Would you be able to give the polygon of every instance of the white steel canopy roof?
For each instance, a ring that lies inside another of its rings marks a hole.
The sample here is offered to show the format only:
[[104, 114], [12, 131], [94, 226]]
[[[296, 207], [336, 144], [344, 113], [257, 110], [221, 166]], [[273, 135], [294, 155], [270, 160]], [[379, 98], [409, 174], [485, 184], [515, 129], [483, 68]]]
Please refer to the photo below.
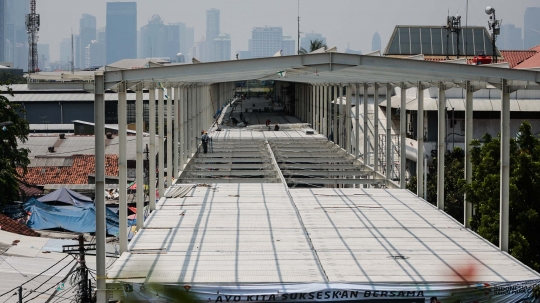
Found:
[[231, 82], [254, 79], [263, 80], [274, 80], [318, 84], [351, 83], [384, 83], [397, 84], [402, 82], [411, 84], [419, 82], [430, 83], [460, 84], [465, 81], [473, 81], [473, 84], [483, 87], [497, 86], [503, 78], [509, 81], [509, 85], [522, 89], [538, 89], [540, 81], [540, 72], [527, 70], [516, 70], [486, 66], [479, 66], [403, 59], [338, 53], [315, 54], [262, 58], [254, 59], [180, 65], [104, 72], [106, 88], [110, 88], [123, 81], [130, 83], [135, 83], [143, 81], [160, 81], [166, 83], [186, 84]]

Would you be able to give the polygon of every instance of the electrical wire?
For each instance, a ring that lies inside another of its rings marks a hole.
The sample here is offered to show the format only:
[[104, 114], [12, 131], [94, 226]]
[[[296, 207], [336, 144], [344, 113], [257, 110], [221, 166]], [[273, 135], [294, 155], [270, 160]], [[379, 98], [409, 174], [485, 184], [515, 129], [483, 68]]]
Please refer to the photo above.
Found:
[[[30, 299], [26, 301], [24, 301], [24, 303], [29, 302], [35, 299], [42, 294], [46, 294], [46, 292], [57, 286], [57, 284], [53, 284], [53, 285], [42, 292], [38, 292], [38, 294]], [[77, 270], [80, 270], [75, 268], [76, 264], [75, 265], [72, 269], [66, 276], [63, 280], [64, 280], [68, 277], [73, 273], [79, 271]]]
[[63, 267], [57, 272], [53, 275], [52, 275], [46, 280], [32, 290], [31, 290], [26, 294], [22, 297], [25, 298], [33, 292], [38, 289], [57, 275], [63, 270], [67, 267], [72, 263], [73, 263], [73, 260], [71, 261]]
[[[32, 281], [46, 272], [61, 262], [65, 259], [71, 255], [66, 255], [65, 257], [60, 260], [59, 261], [43, 271], [29, 280], [21, 284], [20, 286], [22, 286]], [[1, 297], [5, 295], [18, 288], [19, 286], [16, 287], [2, 294], [0, 294], [0, 298]]]

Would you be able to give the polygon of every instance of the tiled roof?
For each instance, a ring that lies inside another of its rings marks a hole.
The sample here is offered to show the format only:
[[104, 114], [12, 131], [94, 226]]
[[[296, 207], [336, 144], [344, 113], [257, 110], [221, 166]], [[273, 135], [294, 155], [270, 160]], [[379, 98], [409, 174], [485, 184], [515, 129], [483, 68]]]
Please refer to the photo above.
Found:
[[539, 53], [535, 50], [501, 50], [501, 52], [506, 62], [508, 62], [510, 66], [510, 68], [514, 68], [521, 63], [530, 58], [534, 56]]
[[527, 59], [516, 66], [515, 68], [519, 69], [522, 68], [540, 68], [540, 45], [537, 46], [532, 48], [531, 47], [531, 51], [535, 51], [536, 53], [532, 56]]
[[9, 232], [22, 235], [28, 236], [39, 237], [40, 235], [39, 233], [33, 230], [25, 225], [14, 220], [2, 214], [0, 214], [0, 229]]
[[[51, 167], [28, 167], [27, 174], [23, 176], [26, 183], [33, 184], [38, 184], [42, 185], [47, 184], [88, 184], [88, 174], [95, 174], [95, 155], [73, 155], [73, 166]], [[105, 164], [105, 174], [108, 176], [118, 176], [118, 155], [106, 155]], [[22, 175], [22, 171], [19, 167], [19, 171]]]

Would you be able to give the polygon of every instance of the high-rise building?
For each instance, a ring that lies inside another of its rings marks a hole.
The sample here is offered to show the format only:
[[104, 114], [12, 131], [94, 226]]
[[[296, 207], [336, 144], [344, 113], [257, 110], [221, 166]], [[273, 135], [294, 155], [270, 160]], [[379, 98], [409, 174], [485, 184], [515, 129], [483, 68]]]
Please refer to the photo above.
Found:
[[224, 61], [231, 60], [231, 42], [230, 35], [225, 34], [222, 34], [218, 35], [214, 40], [214, 52], [215, 60], [213, 61]]
[[60, 44], [60, 56], [59, 61], [62, 62], [67, 63], [71, 61], [72, 60], [71, 55], [71, 38], [65, 38], [64, 40], [63, 38]]
[[375, 33], [372, 38], [372, 50], [373, 52], [378, 51], [382, 51], [381, 48], [381, 38], [377, 31]]
[[165, 25], [158, 14], [152, 16], [147, 25], [140, 28], [140, 52], [139, 57], [144, 58], [167, 58], [170, 60], [174, 60], [178, 52], [180, 52], [180, 25]]
[[173, 23], [173, 24], [178, 26], [179, 34], [180, 51], [184, 56], [187, 61], [187, 57], [189, 53], [191, 47], [194, 46], [194, 28], [192, 27], [187, 27], [185, 23], [181, 22], [176, 22], [178, 23]]
[[192, 59], [193, 57], [200, 61], [204, 61], [205, 60], [200, 58], [204, 58], [206, 54], [206, 41], [204, 38], [200, 38], [202, 39], [195, 43], [195, 49], [194, 56], [192, 53]]
[[213, 8], [206, 11], [206, 38], [207, 44], [204, 61], [209, 62], [216, 61], [214, 50], [215, 50], [214, 41], [220, 34], [220, 10]]
[[524, 22], [524, 45], [525, 49], [529, 49], [534, 47], [540, 44], [540, 7], [529, 7], [525, 9]]
[[504, 50], [522, 50], [523, 46], [522, 29], [517, 27], [513, 24], [502, 24], [500, 34], [497, 40], [497, 48]]
[[4, 20], [4, 36], [12, 38], [8, 46], [10, 48], [8, 52], [10, 55], [9, 61], [14, 63], [14, 68], [20, 68], [24, 70], [28, 70], [28, 36], [25, 23], [25, 17], [30, 11], [30, 1], [14, 0], [4, 0], [4, 15], [2, 19]]
[[311, 32], [313, 33], [306, 33], [300, 40], [300, 47], [307, 51], [308, 52], [310, 52], [310, 49], [311, 41], [320, 40], [326, 45], [326, 39], [322, 34]]
[[295, 55], [296, 53], [296, 40], [291, 37], [292, 36], [283, 36], [282, 41], [282, 55], [284, 56]]
[[94, 40], [96, 40], [96, 17], [88, 14], [83, 14], [80, 20], [79, 37], [80, 42], [79, 45], [79, 52], [80, 56], [78, 58], [78, 66], [82, 68], [86, 68], [90, 67], [90, 58], [87, 58], [86, 49], [92, 42]]
[[124, 59], [130, 59], [137, 58], [137, 7], [136, 2], [108, 2], [107, 5], [106, 30], [106, 65]]
[[252, 31], [252, 37], [249, 50], [251, 53], [252, 58], [270, 57], [274, 55], [278, 51], [282, 50], [283, 34], [282, 27], [255, 27]]
[[42, 71], [48, 71], [49, 69], [50, 55], [50, 51], [49, 44], [38, 44], [37, 47], [39, 56], [38, 63], [39, 69]]
[[5, 60], [5, 39], [6, 41], [5, 34], [4, 25], [5, 21], [4, 4], [4, 0], [0, 0], [0, 62], [1, 62]]
[[105, 28], [100, 28], [102, 29], [97, 30], [97, 39], [92, 41], [92, 42], [88, 47], [87, 55], [90, 57], [86, 59], [89, 61], [89, 67], [99, 67], [105, 65], [106, 59], [106, 46], [105, 48], [106, 40], [106, 35]]

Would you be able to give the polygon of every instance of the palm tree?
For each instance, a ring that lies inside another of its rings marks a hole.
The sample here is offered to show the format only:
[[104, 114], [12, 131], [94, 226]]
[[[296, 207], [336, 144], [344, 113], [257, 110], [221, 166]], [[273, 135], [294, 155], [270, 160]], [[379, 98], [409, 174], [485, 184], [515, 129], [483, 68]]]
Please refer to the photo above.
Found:
[[307, 54], [316, 50], [324, 47], [326, 50], [327, 46], [321, 39], [310, 40], [310, 48], [309, 52], [305, 49], [300, 47], [299, 54]]

